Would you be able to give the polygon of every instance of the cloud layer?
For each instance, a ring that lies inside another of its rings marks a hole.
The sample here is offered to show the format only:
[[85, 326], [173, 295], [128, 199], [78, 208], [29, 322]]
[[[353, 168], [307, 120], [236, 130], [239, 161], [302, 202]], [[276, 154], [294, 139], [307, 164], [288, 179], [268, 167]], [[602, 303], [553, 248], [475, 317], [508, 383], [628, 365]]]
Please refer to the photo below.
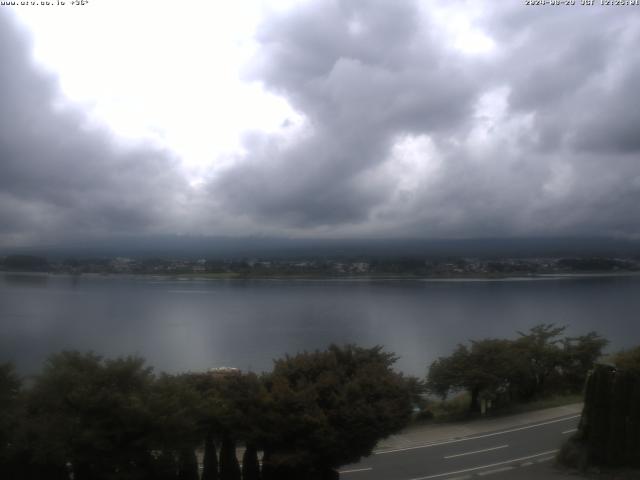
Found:
[[178, 172], [178, 161], [166, 152], [156, 150], [148, 145], [126, 146], [118, 143], [105, 128], [91, 124], [81, 111], [61, 103], [56, 78], [40, 70], [31, 60], [29, 44], [8, 16], [0, 14], [0, 92], [0, 238], [4, 244], [52, 243], [73, 236], [78, 237], [135, 232], [152, 233], [176, 226], [174, 222], [182, 210], [186, 184]]
[[469, 3], [467, 13], [425, 7], [415, 0], [309, 1], [265, 16], [256, 35], [259, 47], [244, 76], [286, 99], [299, 115], [276, 133], [246, 132], [242, 153], [211, 172], [203, 186], [189, 186], [180, 167], [180, 159], [147, 145], [121, 146], [107, 131], [89, 124], [81, 111], [61, 106], [55, 79], [32, 64], [25, 37], [0, 13], [0, 105], [0, 237], [3, 243], [38, 241], [73, 235], [180, 233], [245, 235], [467, 237], [542, 235], [640, 235], [640, 110], [637, 106], [640, 58], [635, 52], [640, 36], [639, 9], [594, 7], [546, 8]]
[[639, 198], [638, 122], [633, 90], [640, 68], [639, 58], [631, 53], [639, 35], [636, 11], [608, 11], [601, 8], [534, 11], [518, 6], [485, 7], [467, 27], [467, 33], [475, 28], [493, 41], [492, 51], [476, 54], [455, 47], [455, 41], [428, 11], [420, 10], [417, 2], [312, 2], [265, 22], [258, 36], [262, 47], [252, 74], [273, 90], [285, 96], [307, 119], [307, 135], [294, 143], [271, 137], [253, 143], [247, 156], [214, 181], [214, 191], [227, 195], [229, 204], [269, 221], [284, 221], [303, 228], [310, 225], [339, 231], [402, 235], [459, 236], [566, 234], [637, 234], [639, 225], [633, 206]]

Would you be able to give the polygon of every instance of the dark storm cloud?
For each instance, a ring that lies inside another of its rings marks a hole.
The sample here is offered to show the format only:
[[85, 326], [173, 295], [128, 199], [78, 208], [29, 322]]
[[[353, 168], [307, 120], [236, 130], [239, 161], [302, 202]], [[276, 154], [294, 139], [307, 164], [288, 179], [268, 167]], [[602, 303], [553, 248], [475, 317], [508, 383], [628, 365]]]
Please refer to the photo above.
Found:
[[250, 154], [231, 168], [211, 186], [212, 193], [227, 199], [230, 208], [252, 213], [259, 218], [279, 221], [298, 226], [318, 226], [361, 221], [369, 215], [371, 208], [388, 198], [392, 185], [381, 185], [376, 190], [363, 182], [362, 175], [384, 162], [395, 135], [410, 132], [447, 132], [469, 114], [470, 103], [477, 85], [464, 64], [446, 60], [413, 2], [361, 2], [312, 2], [265, 23], [258, 35], [261, 46], [260, 55], [251, 71], [252, 78], [262, 80], [267, 87], [284, 96], [306, 117], [308, 132], [293, 144], [284, 142], [278, 136], [262, 138], [247, 145]]
[[163, 227], [178, 207], [175, 198], [183, 187], [183, 181], [175, 172], [175, 160], [165, 153], [144, 146], [130, 147], [118, 146], [109, 133], [91, 125], [83, 114], [72, 107], [55, 106], [60, 98], [56, 78], [38, 69], [30, 59], [30, 49], [25, 32], [21, 32], [6, 12], [0, 12], [0, 187], [0, 239], [3, 243], [22, 242], [48, 242], [66, 238], [108, 234], [153, 232]]
[[[526, 8], [521, 2], [458, 2], [448, 13], [475, 12], [468, 25], [453, 33], [441, 11], [448, 3], [407, 0], [311, 0], [286, 11], [267, 15], [256, 33], [257, 53], [244, 72], [247, 80], [261, 82], [266, 89], [285, 98], [303, 119], [291, 118], [276, 133], [246, 132], [243, 154], [216, 165], [202, 191], [187, 185], [175, 157], [147, 146], [123, 147], [107, 132], [89, 123], [84, 113], [73, 107], [56, 107], [61, 96], [55, 78], [41, 71], [30, 60], [30, 45], [2, 11], [0, 17], [0, 243], [40, 242], [83, 235], [163, 233], [305, 235], [466, 237], [528, 235], [640, 235], [640, 217], [636, 214], [640, 196], [640, 110], [638, 106], [640, 9], [631, 7]], [[479, 31], [494, 42], [493, 50], [477, 53], [459, 49], [460, 42], [474, 48], [483, 41]]]
[[555, 142], [567, 140], [571, 147], [585, 146], [588, 152], [593, 148], [610, 148], [617, 151], [626, 150], [630, 123], [638, 119], [638, 110], [631, 107], [630, 102], [635, 96], [633, 85], [637, 85], [640, 60], [632, 53], [640, 32], [637, 27], [638, 13], [635, 8], [621, 10], [596, 7], [563, 10], [550, 12], [543, 9], [533, 13], [521, 8], [495, 9], [487, 21], [487, 27], [495, 32], [505, 56], [504, 61], [496, 65], [495, 76], [511, 87], [510, 105], [513, 110], [535, 112], [537, 119], [535, 132], [551, 143], [542, 147], [559, 147]]
[[[476, 55], [454, 49], [452, 36], [446, 36], [435, 12], [419, 8], [422, 2], [335, 1], [309, 1], [291, 11], [267, 17], [257, 35], [261, 47], [249, 75], [285, 98], [306, 118], [306, 126], [298, 136], [282, 133], [264, 136], [246, 143], [247, 154], [210, 184], [210, 191], [230, 209], [250, 215], [258, 221], [304, 231], [311, 226], [325, 226], [334, 232], [440, 236], [591, 234], [640, 235], [640, 221], [634, 207], [640, 200], [640, 116], [637, 105], [640, 58], [634, 51], [640, 36], [637, 8], [527, 8], [520, 3], [488, 2], [470, 24], [495, 42], [494, 52]], [[415, 141], [414, 153], [397, 153], [398, 144]], [[418, 158], [405, 163], [402, 155]]]

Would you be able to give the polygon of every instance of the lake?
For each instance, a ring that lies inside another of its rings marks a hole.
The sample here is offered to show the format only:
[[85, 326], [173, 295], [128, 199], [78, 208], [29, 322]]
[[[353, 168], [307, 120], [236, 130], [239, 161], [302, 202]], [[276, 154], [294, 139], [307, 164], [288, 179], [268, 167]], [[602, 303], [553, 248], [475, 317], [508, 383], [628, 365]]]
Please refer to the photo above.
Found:
[[66, 349], [90, 350], [108, 356], [137, 354], [144, 357], [159, 371], [177, 372], [227, 366], [258, 372], [270, 369], [274, 358], [304, 350], [323, 349], [331, 343], [356, 343], [363, 346], [381, 345], [401, 357], [395, 366], [406, 373], [423, 376], [431, 360], [450, 353], [457, 343], [490, 337], [516, 337], [517, 332], [543, 322], [568, 326], [567, 334], [576, 335], [596, 330], [611, 341], [610, 350], [640, 344], [640, 276], [607, 276], [445, 281], [439, 280], [202, 280], [117, 276], [67, 276], [0, 273], [0, 361], [13, 361], [22, 373], [36, 373], [50, 353]]

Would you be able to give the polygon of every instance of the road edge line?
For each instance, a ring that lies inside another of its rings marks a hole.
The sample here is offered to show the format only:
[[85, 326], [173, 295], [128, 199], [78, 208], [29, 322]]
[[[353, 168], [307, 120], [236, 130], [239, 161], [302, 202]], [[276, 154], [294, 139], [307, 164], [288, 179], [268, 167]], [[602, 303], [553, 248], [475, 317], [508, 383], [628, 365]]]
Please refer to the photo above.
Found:
[[373, 452], [373, 455], [379, 455], [399, 452], [432, 447], [454, 443], [468, 441], [500, 435], [529, 429], [570, 420], [581, 417], [581, 414], [568, 417], [559, 418], [537, 424], [524, 426], [501, 431], [461, 438], [447, 440], [440, 442], [435, 442], [414, 446]]

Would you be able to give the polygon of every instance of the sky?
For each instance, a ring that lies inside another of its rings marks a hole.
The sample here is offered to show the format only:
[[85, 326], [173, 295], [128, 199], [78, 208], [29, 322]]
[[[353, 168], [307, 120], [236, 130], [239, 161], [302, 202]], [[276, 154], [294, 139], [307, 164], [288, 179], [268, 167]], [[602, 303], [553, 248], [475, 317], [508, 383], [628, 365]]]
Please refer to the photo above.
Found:
[[0, 6], [0, 246], [39, 245], [131, 235], [259, 236], [297, 238], [485, 238], [595, 236], [640, 238], [640, 104], [637, 97], [640, 84], [640, 6], [526, 6], [523, 1], [311, 0], [212, 2], [208, 0], [90, 0], [84, 5], [50, 5]]

